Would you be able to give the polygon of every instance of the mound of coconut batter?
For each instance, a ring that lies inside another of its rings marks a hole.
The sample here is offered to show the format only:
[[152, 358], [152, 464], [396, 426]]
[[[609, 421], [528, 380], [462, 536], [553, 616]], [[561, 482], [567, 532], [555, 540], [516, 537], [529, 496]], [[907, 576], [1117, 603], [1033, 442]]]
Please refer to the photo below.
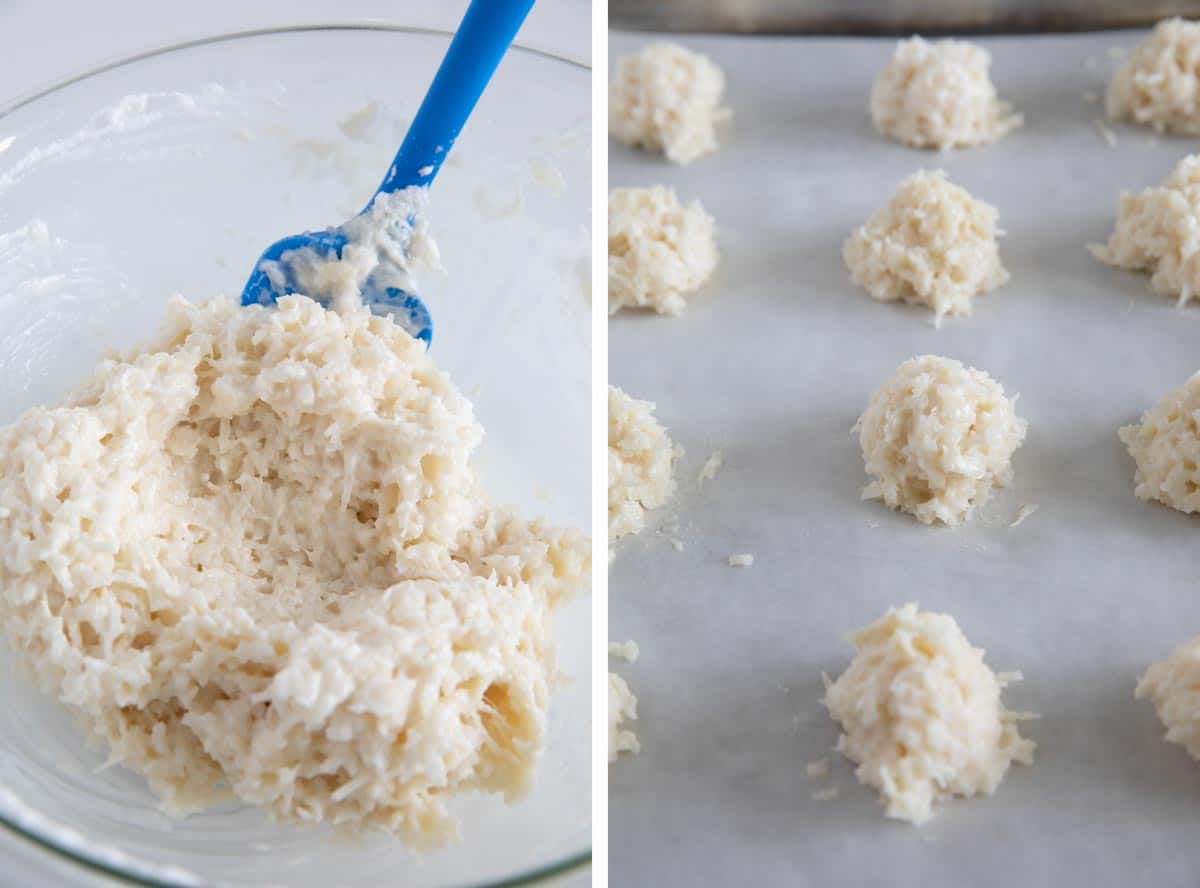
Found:
[[1150, 273], [1153, 291], [1176, 300], [1180, 307], [1200, 296], [1200, 250], [1195, 233], [1200, 221], [1200, 155], [1192, 155], [1182, 159], [1159, 186], [1147, 188], [1137, 193], [1123, 192], [1120, 196], [1117, 224], [1106, 245], [1090, 245], [1089, 249], [1095, 257], [1112, 266]]
[[857, 651], [848, 669], [833, 683], [826, 679], [825, 705], [843, 730], [836, 749], [858, 765], [856, 774], [860, 782], [878, 789], [888, 816], [920, 825], [931, 817], [933, 803], [952, 796], [970, 797], [994, 792], [1013, 761], [1031, 765], [1036, 744], [1020, 736], [1016, 723], [1024, 716], [1005, 709], [1000, 692], [1010, 682], [1020, 678], [1018, 673], [996, 674], [984, 663], [984, 651], [971, 646], [953, 617], [922, 611], [911, 603], [888, 613], [850, 638]]
[[[613, 672], [609, 672], [608, 685], [609, 764], [614, 763], [622, 753], [639, 754], [640, 744], [637, 737], [627, 723], [637, 719], [637, 699], [624, 679]], [[622, 643], [609, 642], [609, 657], [623, 660], [630, 663], [636, 662], [640, 654], [638, 645], [633, 640]]]
[[297, 294], [271, 308], [173, 301], [158, 339], [103, 362], [92, 379], [59, 406], [31, 409], [0, 435], [0, 622], [34, 678], [111, 747], [111, 759], [145, 775], [168, 809], [182, 814], [229, 796], [264, 807], [279, 820], [387, 829], [420, 846], [437, 846], [457, 832], [445, 802], [464, 791], [500, 792], [513, 799], [528, 788], [546, 732], [547, 703], [554, 674], [553, 612], [585, 580], [589, 550], [581, 535], [491, 507], [476, 479], [469, 457], [483, 435], [470, 405], [429, 358], [422, 343], [360, 307], [337, 313]]
[[609, 544], [624, 536], [644, 529], [646, 511], [663, 505], [674, 489], [673, 471], [675, 462], [683, 450], [672, 443], [665, 429], [654, 416], [655, 404], [635, 399], [610, 384], [608, 406], [608, 456]]
[[1007, 486], [1012, 477], [1011, 457], [1024, 440], [1027, 422], [1014, 414], [1015, 399], [1005, 397], [1003, 388], [985, 373], [948, 358], [926, 355], [903, 362], [893, 377], [874, 392], [857, 425], [866, 471], [873, 479], [862, 492], [863, 499], [882, 499], [887, 506], [913, 514], [921, 523], [956, 525], [967, 519], [975, 507], [985, 502], [993, 488]]
[[716, 127], [731, 113], [720, 105], [726, 78], [721, 69], [705, 56], [672, 43], [658, 42], [646, 47], [639, 53], [618, 59], [609, 90], [609, 134], [624, 144], [664, 153], [668, 160], [677, 164], [686, 164], [717, 150]]
[[1152, 665], [1137, 684], [1135, 696], [1140, 699], [1147, 698], [1151, 701], [1160, 720], [1166, 729], [1166, 741], [1182, 745], [1192, 758], [1200, 760], [1200, 635], [1178, 646], [1166, 660]]
[[711, 276], [718, 262], [714, 220], [697, 200], [682, 205], [673, 189], [663, 186], [646, 188], [618, 188], [610, 192], [608, 214], [608, 288], [610, 314], [624, 308], [650, 309], [662, 315], [677, 316], [686, 308], [685, 296], [700, 288]]
[[870, 112], [877, 131], [898, 141], [915, 147], [945, 149], [978, 145], [995, 141], [1022, 124], [1022, 115], [1013, 113], [1010, 105], [1000, 100], [989, 76], [990, 56], [987, 51], [969, 42], [953, 40], [928, 42], [918, 36], [898, 43], [892, 59], [876, 79], [870, 95]]
[[636, 755], [640, 750], [640, 744], [635, 734], [627, 727], [627, 722], [637, 718], [637, 699], [630, 689], [626, 681], [617, 674], [610, 672], [608, 676], [609, 697], [608, 704], [609, 737], [608, 750], [609, 763], [614, 763], [622, 753], [631, 753]]
[[893, 196], [845, 241], [842, 256], [854, 282], [878, 301], [915, 303], [933, 308], [937, 326], [944, 316], [970, 315], [972, 297], [990, 292], [1010, 279], [1000, 260], [997, 243], [997, 209], [971, 196], [966, 190], [949, 182], [941, 170], [918, 172], [901, 182]]
[[1164, 132], [1187, 135], [1200, 135], [1200, 24], [1173, 17], [1158, 23], [1150, 35], [1138, 45], [1113, 76], [1106, 94], [1106, 113], [1112, 119], [1125, 120]]
[[1139, 424], [1122, 427], [1118, 434], [1136, 463], [1135, 495], [1145, 501], [1155, 500], [1185, 513], [1200, 512], [1200, 373], [1194, 375], [1182, 386], [1171, 392], [1143, 416]]

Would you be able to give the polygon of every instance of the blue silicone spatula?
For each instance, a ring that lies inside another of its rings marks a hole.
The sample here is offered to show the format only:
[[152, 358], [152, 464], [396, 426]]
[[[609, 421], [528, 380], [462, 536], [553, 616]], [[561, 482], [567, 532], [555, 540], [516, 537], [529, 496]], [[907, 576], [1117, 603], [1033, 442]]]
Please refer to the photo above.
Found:
[[[413, 122], [381, 184], [362, 212], [369, 212], [377, 196], [412, 186], [429, 187], [532, 6], [535, 0], [472, 0]], [[328, 260], [340, 258], [348, 239], [343, 225], [286, 237], [273, 243], [262, 254], [242, 292], [242, 305], [272, 304], [281, 296], [297, 291], [294, 274], [289, 270], [286, 254], [298, 250], [309, 250]], [[382, 314], [389, 314], [412, 335], [430, 345], [434, 324], [426, 306], [417, 295], [395, 287], [374, 287], [368, 279], [362, 295], [363, 302]], [[281, 274], [268, 276], [263, 263], [271, 263]]]

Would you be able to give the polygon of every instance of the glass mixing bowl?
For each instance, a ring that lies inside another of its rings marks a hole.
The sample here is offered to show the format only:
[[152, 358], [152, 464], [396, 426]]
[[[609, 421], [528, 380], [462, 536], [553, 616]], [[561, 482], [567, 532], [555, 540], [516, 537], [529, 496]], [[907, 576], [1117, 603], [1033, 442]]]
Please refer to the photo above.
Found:
[[[84, 379], [105, 351], [139, 342], [158, 327], [168, 296], [237, 295], [261, 249], [280, 235], [341, 222], [362, 206], [382, 175], [446, 47], [448, 34], [381, 27], [322, 27], [231, 35], [149, 53], [78, 77], [0, 112], [0, 423], [31, 406], [56, 400]], [[590, 494], [588, 253], [590, 77], [587, 68], [541, 53], [514, 49], [501, 66], [434, 187], [429, 217], [448, 272], [425, 276], [420, 291], [435, 318], [435, 359], [474, 402], [487, 435], [477, 459], [492, 497], [576, 526], [588, 527]], [[463, 840], [452, 848], [418, 857], [387, 835], [352, 841], [328, 831], [273, 825], [256, 809], [232, 805], [178, 821], [162, 815], [140, 777], [119, 768], [101, 769], [106, 751], [88, 746], [65, 710], [27, 685], [0, 641], [0, 824], [59, 855], [121, 879], [152, 885], [300, 886], [521, 884], [587, 865], [590, 858], [589, 603], [583, 599], [566, 606], [559, 620], [560, 662], [566, 680], [553, 699], [548, 745], [532, 795], [511, 806], [492, 796], [459, 800]]]

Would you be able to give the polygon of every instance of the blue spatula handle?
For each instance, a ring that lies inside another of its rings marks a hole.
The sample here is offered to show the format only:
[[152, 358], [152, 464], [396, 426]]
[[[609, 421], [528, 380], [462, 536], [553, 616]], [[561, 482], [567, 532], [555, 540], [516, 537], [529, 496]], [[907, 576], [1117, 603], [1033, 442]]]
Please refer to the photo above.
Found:
[[432, 182], [478, 100], [531, 8], [535, 0], [472, 0], [435, 77], [378, 193], [388, 193], [413, 185], [427, 186]]

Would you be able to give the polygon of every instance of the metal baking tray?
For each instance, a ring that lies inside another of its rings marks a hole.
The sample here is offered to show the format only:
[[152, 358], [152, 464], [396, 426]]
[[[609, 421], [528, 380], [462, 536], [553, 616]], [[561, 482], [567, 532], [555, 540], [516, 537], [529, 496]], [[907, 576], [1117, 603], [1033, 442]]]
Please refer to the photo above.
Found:
[[880, 2], [876, 0], [609, 0], [610, 27], [621, 29], [685, 32], [746, 33], [887, 34], [958, 32], [988, 33], [1085, 31], [1142, 26], [1170, 16], [1200, 16], [1200, 0], [1147, 0], [1143, 2], [1113, 2], [1109, 0], [908, 0], [904, 2]]

